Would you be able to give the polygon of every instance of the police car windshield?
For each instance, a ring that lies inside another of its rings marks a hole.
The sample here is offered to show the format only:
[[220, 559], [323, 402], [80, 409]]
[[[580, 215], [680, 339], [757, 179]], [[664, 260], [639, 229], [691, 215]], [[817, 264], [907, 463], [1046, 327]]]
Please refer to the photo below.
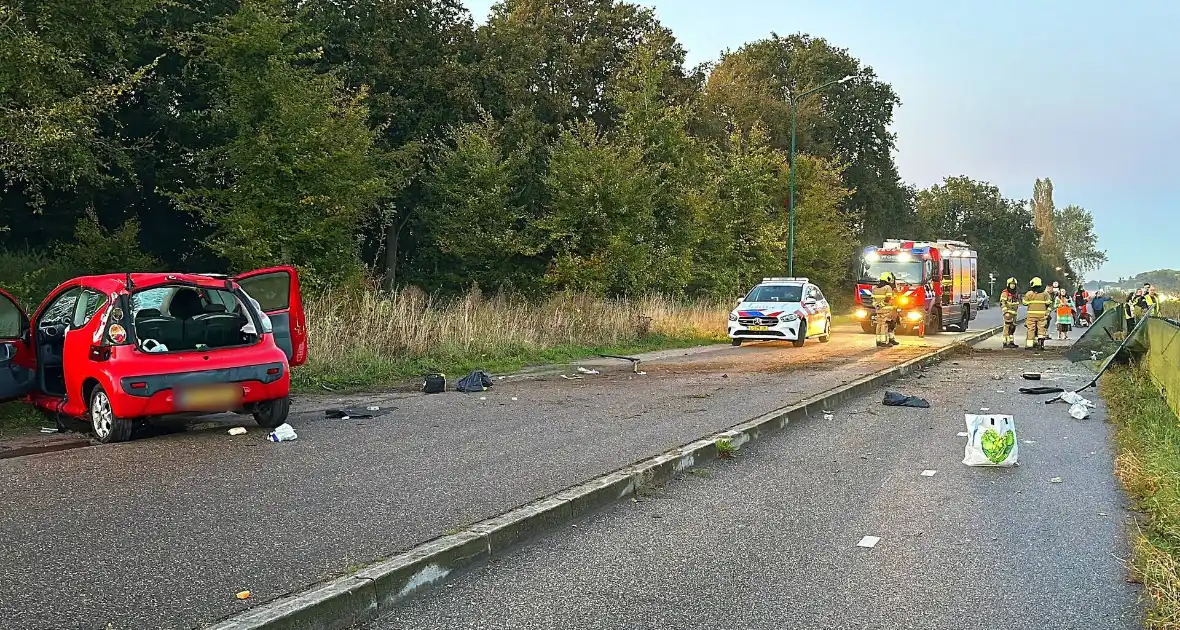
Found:
[[878, 260], [865, 264], [863, 277], [866, 281], [877, 282], [884, 272], [892, 272], [898, 282], [917, 284], [921, 282], [922, 270], [922, 261], [901, 262]]
[[801, 302], [802, 296], [802, 286], [796, 285], [763, 285], [754, 288], [747, 296], [745, 302]]

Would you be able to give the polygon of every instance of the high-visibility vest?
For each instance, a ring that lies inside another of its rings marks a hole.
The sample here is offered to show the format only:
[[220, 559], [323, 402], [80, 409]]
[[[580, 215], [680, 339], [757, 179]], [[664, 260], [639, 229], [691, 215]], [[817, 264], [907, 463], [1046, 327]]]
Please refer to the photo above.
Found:
[[1126, 319], [1130, 319], [1134, 317], [1134, 306], [1132, 298], [1128, 298], [1128, 300], [1123, 304], [1124, 316]]
[[1152, 308], [1158, 305], [1158, 296], [1151, 294], [1147, 294], [1144, 296], [1148, 306], [1148, 308]]
[[1016, 314], [1021, 303], [1018, 295], [1006, 289], [1001, 293], [1000, 300], [1002, 312], [1006, 314]]
[[1027, 317], [1047, 317], [1049, 305], [1053, 302], [1046, 291], [1034, 292], [1030, 290], [1025, 295], [1023, 301], [1024, 305], [1027, 306]]

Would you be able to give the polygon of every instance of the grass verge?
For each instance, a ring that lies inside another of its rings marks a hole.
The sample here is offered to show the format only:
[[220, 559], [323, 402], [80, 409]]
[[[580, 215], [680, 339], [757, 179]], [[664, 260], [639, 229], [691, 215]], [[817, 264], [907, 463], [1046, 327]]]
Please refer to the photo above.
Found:
[[36, 431], [39, 427], [47, 424], [52, 425], [52, 421], [47, 423], [44, 416], [27, 404], [17, 402], [0, 404], [0, 438], [4, 438]]
[[653, 295], [633, 300], [606, 300], [584, 295], [562, 294], [537, 302], [502, 296], [486, 297], [475, 291], [461, 298], [439, 299], [411, 289], [386, 292], [372, 288], [365, 291], [323, 296], [306, 304], [310, 339], [309, 364], [294, 372], [296, 391], [348, 391], [392, 385], [431, 372], [442, 372], [453, 378], [475, 368], [504, 373], [529, 365], [563, 363], [599, 354], [626, 354], [723, 342], [730, 305], [719, 302], [674, 300]]
[[1135, 578], [1143, 584], [1149, 604], [1145, 625], [1148, 630], [1180, 629], [1180, 423], [1162, 398], [1158, 388], [1146, 372], [1133, 367], [1120, 366], [1110, 370], [1100, 384], [1101, 392], [1109, 407], [1111, 420], [1115, 423], [1117, 444], [1116, 473], [1143, 516], [1133, 541], [1133, 571]]

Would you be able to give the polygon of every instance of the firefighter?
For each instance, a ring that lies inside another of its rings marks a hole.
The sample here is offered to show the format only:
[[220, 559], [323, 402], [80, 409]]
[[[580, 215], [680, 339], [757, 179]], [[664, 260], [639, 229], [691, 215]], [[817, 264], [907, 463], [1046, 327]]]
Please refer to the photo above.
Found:
[[1018, 310], [1022, 300], [1018, 290], [1018, 281], [1014, 278], [1008, 278], [1005, 289], [1000, 296], [1000, 300], [1004, 321], [1004, 348], [1018, 348], [1014, 340]]
[[1041, 278], [1035, 276], [1030, 282], [1030, 289], [1023, 298], [1023, 304], [1027, 307], [1026, 316], [1026, 349], [1044, 348], [1044, 342], [1048, 337], [1048, 327], [1049, 307], [1052, 301], [1042, 282]]
[[898, 343], [894, 337], [894, 330], [896, 325], [893, 305], [894, 291], [896, 281], [894, 275], [890, 272], [883, 272], [880, 277], [877, 285], [872, 292], [872, 303], [874, 310], [874, 320], [876, 328], [876, 346], [881, 347], [889, 347]]

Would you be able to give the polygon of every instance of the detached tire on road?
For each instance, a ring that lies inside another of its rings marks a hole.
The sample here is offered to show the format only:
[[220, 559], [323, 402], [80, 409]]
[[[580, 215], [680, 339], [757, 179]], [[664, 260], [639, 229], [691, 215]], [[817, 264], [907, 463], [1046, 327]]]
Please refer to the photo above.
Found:
[[288, 417], [290, 408], [290, 398], [286, 397], [259, 404], [253, 415], [256, 422], [260, 427], [273, 429], [285, 423]]
[[119, 418], [114, 414], [109, 397], [101, 385], [96, 385], [91, 392], [87, 412], [94, 435], [101, 443], [108, 443], [121, 442], [130, 439], [134, 426], [134, 421], [127, 419]]

